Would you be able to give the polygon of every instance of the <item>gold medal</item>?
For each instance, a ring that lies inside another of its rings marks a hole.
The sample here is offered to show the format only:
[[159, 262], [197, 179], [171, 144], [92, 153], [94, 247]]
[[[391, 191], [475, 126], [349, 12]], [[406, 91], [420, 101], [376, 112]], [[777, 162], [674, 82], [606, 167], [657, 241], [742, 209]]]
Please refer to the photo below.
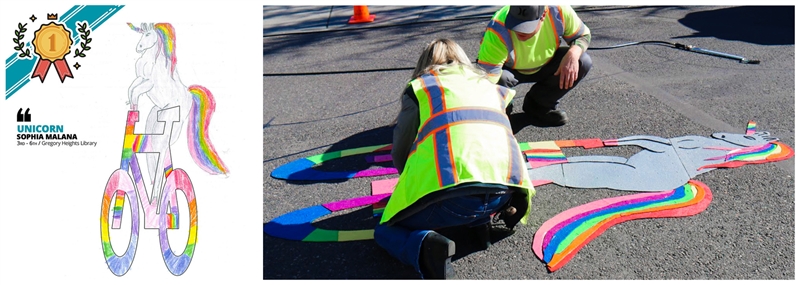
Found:
[[50, 24], [41, 26], [40, 29], [35, 32], [33, 42], [34, 48], [34, 52], [42, 58], [51, 61], [63, 59], [67, 53], [69, 53], [72, 42], [69, 31], [65, 29], [64, 25], [51, 22]]
[[72, 74], [64, 57], [70, 52], [72, 41], [69, 30], [67, 30], [63, 24], [57, 24], [51, 21], [49, 24], [41, 26], [34, 34], [34, 38], [31, 43], [34, 47], [34, 51], [40, 58], [35, 67], [31, 78], [39, 77], [43, 82], [51, 64], [55, 66], [57, 72], [62, 83], [66, 77], [72, 78]]

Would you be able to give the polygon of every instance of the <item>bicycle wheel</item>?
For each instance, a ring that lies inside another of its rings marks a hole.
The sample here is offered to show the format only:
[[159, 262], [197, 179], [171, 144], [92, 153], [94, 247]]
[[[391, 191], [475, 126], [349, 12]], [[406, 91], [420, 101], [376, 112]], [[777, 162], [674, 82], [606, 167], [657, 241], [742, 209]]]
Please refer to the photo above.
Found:
[[[159, 208], [159, 237], [162, 256], [168, 269], [173, 275], [180, 276], [187, 270], [194, 254], [197, 237], [197, 205], [194, 192], [193, 187], [188, 175], [181, 169], [176, 169], [167, 177], [167, 181]], [[167, 234], [167, 229], [178, 229], [178, 215], [177, 194], [178, 190], [184, 192], [188, 204], [189, 212], [189, 233], [185, 249], [180, 255], [176, 255], [172, 250], [170, 246]], [[168, 208], [171, 212], [166, 212]]]
[[[134, 259], [138, 242], [139, 232], [139, 212], [138, 199], [133, 182], [129, 175], [124, 170], [116, 170], [112, 174], [107, 183], [102, 201], [101, 212], [101, 239], [104, 256], [107, 264], [111, 272], [117, 276], [121, 276], [128, 272]], [[109, 218], [115, 219], [112, 225], [115, 229], [119, 228], [125, 200], [129, 201], [131, 216], [131, 233], [129, 242], [126, 250], [123, 255], [117, 255], [114, 251], [111, 243], [109, 229]], [[114, 201], [113, 212], [113, 216], [109, 217], [109, 213], [112, 209], [111, 202]]]

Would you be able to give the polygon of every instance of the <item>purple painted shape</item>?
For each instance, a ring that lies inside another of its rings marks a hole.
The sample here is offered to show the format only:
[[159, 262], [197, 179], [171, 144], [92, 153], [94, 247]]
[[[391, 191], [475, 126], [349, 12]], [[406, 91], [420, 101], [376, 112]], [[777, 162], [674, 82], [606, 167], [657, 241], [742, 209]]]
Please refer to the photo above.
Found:
[[391, 195], [391, 193], [387, 194], [366, 196], [345, 200], [324, 204], [322, 206], [333, 212], [339, 211], [366, 205], [373, 204], [378, 202], [382, 199]]
[[366, 177], [379, 176], [386, 175], [397, 174], [398, 172], [396, 168], [378, 168], [376, 169], [370, 169], [359, 171], [352, 177], [355, 178]]
[[543, 245], [547, 246], [552, 238], [553, 235], [564, 227], [584, 217], [600, 211], [614, 207], [623, 206], [635, 203], [645, 202], [650, 201], [663, 199], [673, 194], [675, 190], [665, 192], [655, 195], [631, 200], [627, 200], [607, 205], [607, 206], [597, 208], [574, 216], [568, 219], [563, 221], [550, 229], [546, 234], [543, 240]]
[[366, 157], [367, 162], [370, 163], [378, 163], [383, 162], [392, 161], [392, 157], [391, 154], [386, 154], [384, 155], [378, 155], [370, 156]]

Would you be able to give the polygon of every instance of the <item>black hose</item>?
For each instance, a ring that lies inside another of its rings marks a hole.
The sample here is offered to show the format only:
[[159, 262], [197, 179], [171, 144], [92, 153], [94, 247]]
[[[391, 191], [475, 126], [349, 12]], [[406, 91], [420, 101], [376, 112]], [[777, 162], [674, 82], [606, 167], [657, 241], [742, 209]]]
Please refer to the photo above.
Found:
[[760, 64], [760, 60], [756, 60], [748, 59], [743, 57], [725, 53], [713, 51], [697, 47], [691, 45], [687, 45], [679, 43], [672, 43], [664, 41], [642, 41], [638, 42], [633, 42], [604, 47], [591, 47], [587, 50], [599, 50], [619, 48], [624, 47], [643, 44], [654, 44], [672, 47], [677, 49], [699, 53], [709, 55], [726, 58], [737, 60], [741, 63], [752, 64]]
[[663, 41], [642, 41], [638, 42], [633, 42], [615, 45], [611, 46], [603, 47], [589, 47], [588, 50], [599, 50], [612, 49], [630, 46], [644, 44], [652, 44], [663, 45], [667, 46], [674, 47], [674, 44], [669, 42]]

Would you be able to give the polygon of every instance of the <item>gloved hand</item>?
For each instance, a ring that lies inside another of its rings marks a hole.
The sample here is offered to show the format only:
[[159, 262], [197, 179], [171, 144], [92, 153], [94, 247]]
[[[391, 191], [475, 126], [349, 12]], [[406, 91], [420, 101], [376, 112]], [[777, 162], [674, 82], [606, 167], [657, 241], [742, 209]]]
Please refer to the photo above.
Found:
[[500, 79], [499, 79], [497, 84], [503, 86], [510, 88], [515, 86], [518, 84], [518, 80], [516, 79], [514, 75], [507, 70], [503, 70]]

